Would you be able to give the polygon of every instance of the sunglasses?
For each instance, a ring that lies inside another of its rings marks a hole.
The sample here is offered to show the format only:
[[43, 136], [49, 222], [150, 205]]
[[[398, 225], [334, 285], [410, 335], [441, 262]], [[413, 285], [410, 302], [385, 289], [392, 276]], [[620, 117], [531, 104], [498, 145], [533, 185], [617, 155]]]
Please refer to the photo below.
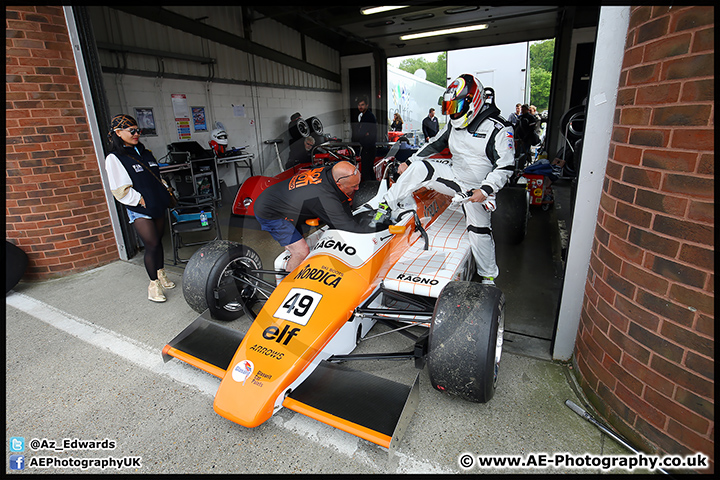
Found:
[[352, 174], [340, 177], [335, 182], [339, 184], [340, 180], [342, 180], [349, 177], [355, 176], [358, 172], [358, 165], [355, 165], [355, 166], [354, 170]]
[[[140, 135], [142, 133], [142, 129], [136, 128], [131, 128], [127, 129], [121, 129], [126, 131], [132, 135], [136, 135], [136, 134]], [[119, 129], [117, 130], [122, 130], [120, 129]]]

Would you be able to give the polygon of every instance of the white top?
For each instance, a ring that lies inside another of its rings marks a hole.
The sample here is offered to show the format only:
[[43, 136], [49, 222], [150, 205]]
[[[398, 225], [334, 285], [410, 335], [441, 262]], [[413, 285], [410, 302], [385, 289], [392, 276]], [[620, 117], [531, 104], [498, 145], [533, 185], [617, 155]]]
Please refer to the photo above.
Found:
[[105, 167], [108, 175], [108, 181], [113, 195], [120, 203], [131, 206], [138, 206], [141, 198], [141, 194], [133, 188], [132, 181], [128, 173], [116, 155], [112, 153], [106, 157]]

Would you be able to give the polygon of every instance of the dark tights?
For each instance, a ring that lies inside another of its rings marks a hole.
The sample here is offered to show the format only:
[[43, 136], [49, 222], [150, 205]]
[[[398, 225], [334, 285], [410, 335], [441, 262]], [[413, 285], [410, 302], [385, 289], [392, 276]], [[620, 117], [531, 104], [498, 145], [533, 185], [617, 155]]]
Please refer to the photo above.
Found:
[[165, 217], [151, 219], [143, 218], [136, 219], [133, 223], [138, 234], [143, 241], [145, 250], [144, 255], [144, 261], [145, 267], [151, 281], [157, 280], [157, 270], [163, 269], [164, 263], [164, 254], [162, 242], [162, 238], [165, 226]]

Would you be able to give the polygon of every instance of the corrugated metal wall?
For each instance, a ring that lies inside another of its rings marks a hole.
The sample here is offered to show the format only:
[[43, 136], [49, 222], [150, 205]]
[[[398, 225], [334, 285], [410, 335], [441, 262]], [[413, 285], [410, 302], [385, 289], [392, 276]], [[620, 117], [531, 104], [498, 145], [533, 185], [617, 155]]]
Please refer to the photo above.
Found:
[[[96, 39], [110, 111], [114, 114], [122, 112], [133, 114], [133, 108], [152, 107], [158, 135], [143, 136], [142, 141], [159, 159], [166, 154], [166, 145], [179, 140], [170, 94], [186, 94], [188, 105], [206, 108], [207, 131], [192, 129], [192, 138], [206, 148], [216, 121], [221, 121], [226, 128], [231, 146], [249, 145], [248, 152], [255, 154], [254, 173], [273, 175], [279, 172], [274, 147], [262, 143], [268, 139], [283, 138], [279, 153], [285, 161], [290, 138], [287, 129], [290, 115], [300, 111], [306, 119], [314, 115], [321, 119], [327, 134], [343, 136], [340, 75], [340, 56], [337, 51], [268, 18], [251, 21], [249, 32], [245, 31], [242, 8], [227, 6], [173, 6], [164, 9], [192, 20], [270, 49], [278, 54], [252, 55], [238, 48], [175, 28], [117, 9], [106, 7], [87, 7]], [[228, 186], [237, 183], [233, 169], [225, 167], [219, 173]], [[283, 54], [291, 65], [295, 59], [307, 65], [306, 69], [292, 67], [282, 62]], [[318, 68], [330, 73], [324, 76], [311, 73]], [[242, 171], [239, 181], [243, 181], [250, 172]], [[242, 106], [243, 115], [237, 115], [236, 106]], [[337, 74], [338, 82], [331, 80], [332, 74]]]
[[[88, 7], [95, 30], [102, 66], [115, 70], [124, 70], [133, 74], [206, 78], [219, 82], [282, 86], [293, 88], [339, 91], [341, 84], [268, 59], [250, 55], [244, 51], [107, 7]], [[340, 58], [338, 52], [310, 38], [302, 38], [300, 33], [267, 18], [253, 22], [250, 39], [244, 31], [241, 7], [224, 6], [194, 7], [163, 7], [168, 10], [254, 42], [329, 71], [340, 73]], [[215, 65], [204, 65], [195, 59], [178, 59], [171, 56], [180, 56], [215, 59]], [[133, 48], [157, 51], [157, 55], [142, 54], [132, 51]], [[131, 51], [123, 53], [109, 51], [110, 46]], [[161, 57], [162, 51], [172, 55]], [[305, 46], [305, 59], [302, 50], [303, 42]]]

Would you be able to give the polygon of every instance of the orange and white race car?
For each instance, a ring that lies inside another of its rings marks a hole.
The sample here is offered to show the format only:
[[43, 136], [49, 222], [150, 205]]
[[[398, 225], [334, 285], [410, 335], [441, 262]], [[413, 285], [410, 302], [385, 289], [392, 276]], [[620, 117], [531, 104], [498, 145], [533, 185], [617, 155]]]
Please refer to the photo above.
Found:
[[[476, 402], [487, 402], [494, 396], [503, 342], [505, 297], [498, 287], [471, 281], [475, 268], [461, 206], [435, 191], [422, 189], [414, 193], [415, 207], [400, 214], [398, 222], [374, 233], [353, 233], [322, 227], [306, 237], [312, 252], [303, 263], [280, 280], [275, 278], [287, 258], [280, 254], [273, 270], [264, 270], [259, 255], [246, 245], [222, 240], [207, 244], [193, 255], [184, 272], [183, 289], [186, 302], [201, 315], [162, 350], [165, 361], [175, 357], [222, 379], [214, 401], [214, 410], [221, 416], [246, 427], [257, 427], [284, 407], [390, 449], [398, 442], [418, 403], [418, 376], [403, 385], [347, 366], [368, 359], [409, 359], [419, 370], [427, 366], [433, 388]], [[352, 353], [376, 322], [386, 323], [412, 339], [410, 351], [373, 354]], [[354, 211], [356, 216], [370, 221], [390, 181], [381, 181], [376, 195]], [[216, 321], [231, 321], [244, 315], [254, 319], [245, 335]], [[408, 334], [409, 329], [423, 333]]]

